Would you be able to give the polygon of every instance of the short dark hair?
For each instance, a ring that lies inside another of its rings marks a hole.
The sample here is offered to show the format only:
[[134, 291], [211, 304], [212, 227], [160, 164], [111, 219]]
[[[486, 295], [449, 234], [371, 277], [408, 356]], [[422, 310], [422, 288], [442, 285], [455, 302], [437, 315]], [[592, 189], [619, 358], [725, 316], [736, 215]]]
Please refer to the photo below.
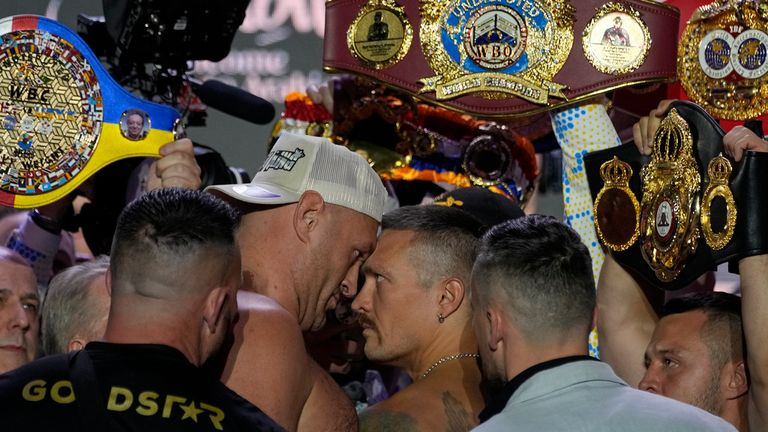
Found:
[[[152, 279], [168, 286], [178, 285], [177, 279], [185, 271], [193, 271], [198, 259], [204, 255], [208, 257], [214, 256], [223, 258], [222, 265], [239, 258], [234, 232], [239, 224], [239, 214], [219, 198], [203, 192], [179, 188], [163, 188], [144, 194], [124, 209], [118, 220], [111, 251], [112, 290], [117, 293], [124, 282], [130, 284], [133, 290], [141, 289], [144, 281]], [[222, 268], [222, 278], [225, 272]]]
[[739, 296], [729, 293], [713, 291], [714, 292], [693, 293], [671, 299], [664, 305], [662, 316], [701, 310], [707, 317], [707, 321], [703, 327], [701, 335], [715, 365], [721, 367], [729, 360], [743, 361], [745, 350], [742, 323], [741, 300]]
[[137, 115], [141, 117], [142, 121], [146, 121], [146, 114], [143, 110], [133, 108], [126, 111], [126, 119], [131, 116], [133, 115]]
[[453, 275], [462, 277], [468, 282], [474, 260], [476, 255], [483, 224], [462, 210], [435, 205], [403, 206], [387, 213], [382, 217], [382, 229], [412, 231], [416, 233], [411, 250], [411, 258], [420, 264], [422, 286], [428, 286], [437, 278]]
[[484, 306], [492, 302], [499, 304], [530, 340], [547, 341], [578, 333], [586, 338], [590, 330], [596, 300], [594, 279], [589, 252], [575, 231], [552, 217], [537, 215], [530, 215], [500, 224], [490, 229], [482, 239], [479, 254], [472, 273], [472, 296], [478, 295], [477, 303]]

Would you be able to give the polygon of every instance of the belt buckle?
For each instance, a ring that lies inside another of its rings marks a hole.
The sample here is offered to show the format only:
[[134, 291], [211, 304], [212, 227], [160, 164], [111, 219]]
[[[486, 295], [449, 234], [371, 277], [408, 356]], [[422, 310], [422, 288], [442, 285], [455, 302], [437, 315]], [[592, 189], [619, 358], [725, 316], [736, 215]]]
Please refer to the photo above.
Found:
[[548, 2], [533, 0], [522, 2], [514, 2], [495, 0], [455, 0], [449, 1], [427, 0], [421, 2], [422, 17], [420, 35], [422, 49], [431, 68], [437, 74], [419, 79], [421, 94], [434, 92], [437, 101], [450, 99], [469, 94], [488, 99], [504, 99], [515, 96], [540, 105], [548, 105], [550, 97], [566, 99], [563, 91], [568, 87], [552, 79], [565, 64], [573, 44], [574, 7], [566, 1], [556, 7], [550, 7]]
[[697, 163], [693, 155], [693, 138], [688, 124], [673, 108], [662, 121], [654, 137], [650, 162], [642, 170], [641, 175], [643, 191], [640, 237], [642, 256], [655, 273], [658, 279], [665, 282], [673, 281], [682, 270], [688, 260], [695, 252], [698, 247], [700, 202], [699, 194], [701, 179]]

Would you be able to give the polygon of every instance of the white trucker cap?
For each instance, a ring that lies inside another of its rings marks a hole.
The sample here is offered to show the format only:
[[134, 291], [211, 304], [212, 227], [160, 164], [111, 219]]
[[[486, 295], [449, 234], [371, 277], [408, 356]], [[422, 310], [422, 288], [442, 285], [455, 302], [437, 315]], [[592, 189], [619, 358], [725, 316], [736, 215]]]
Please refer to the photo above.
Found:
[[276, 205], [297, 202], [304, 191], [313, 190], [319, 193], [326, 202], [348, 208], [367, 215], [380, 222], [387, 195], [386, 190], [377, 174], [361, 156], [340, 145], [334, 144], [326, 138], [295, 134], [283, 132], [268, 155], [263, 165], [249, 184], [213, 185], [206, 188], [208, 192], [217, 191], [240, 201], [257, 204]]

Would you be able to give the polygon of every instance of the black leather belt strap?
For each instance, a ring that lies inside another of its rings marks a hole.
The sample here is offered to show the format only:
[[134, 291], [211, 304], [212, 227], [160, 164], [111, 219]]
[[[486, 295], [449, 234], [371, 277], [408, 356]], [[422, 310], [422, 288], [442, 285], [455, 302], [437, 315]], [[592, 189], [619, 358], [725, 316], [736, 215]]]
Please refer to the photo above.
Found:
[[[768, 153], [747, 151], [739, 162], [730, 161], [733, 168], [729, 183], [738, 212], [733, 236], [723, 249], [714, 250], [709, 246], [701, 233], [696, 251], [688, 260], [677, 277], [668, 283], [659, 280], [653, 270], [646, 262], [641, 253], [639, 240], [623, 251], [611, 251], [612, 256], [622, 265], [642, 280], [654, 286], [668, 290], [683, 288], [707, 271], [715, 269], [719, 263], [730, 262], [731, 271], [737, 269], [738, 259], [768, 252], [768, 201], [764, 190], [768, 184]], [[716, 121], [697, 105], [683, 101], [671, 104], [689, 125], [694, 143], [694, 154], [702, 180], [699, 194], [703, 205], [704, 193], [708, 180], [707, 169], [709, 161], [724, 151], [722, 139], [725, 133]], [[615, 156], [631, 166], [633, 174], [628, 182], [638, 201], [642, 201], [643, 191], [640, 176], [641, 168], [648, 163], [649, 157], [640, 154], [633, 142], [618, 147], [590, 153], [584, 157], [590, 190], [594, 201], [604, 183], [600, 175], [600, 166]], [[709, 214], [713, 226], [723, 226], [726, 218], [726, 207], [713, 205]], [[609, 222], [619, 224], [630, 222], [617, 220]]]

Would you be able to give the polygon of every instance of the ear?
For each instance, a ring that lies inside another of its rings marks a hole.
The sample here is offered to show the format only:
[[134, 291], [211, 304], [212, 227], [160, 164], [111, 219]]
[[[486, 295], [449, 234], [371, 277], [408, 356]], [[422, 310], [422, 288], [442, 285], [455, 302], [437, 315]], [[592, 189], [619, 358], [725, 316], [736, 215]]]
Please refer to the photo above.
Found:
[[112, 282], [111, 275], [111, 268], [107, 268], [107, 270], [104, 276], [105, 278], [105, 284], [108, 296], [111, 297], [111, 280]]
[[453, 277], [442, 282], [440, 289], [439, 311], [443, 316], [447, 318], [459, 308], [464, 300], [465, 292], [465, 288], [464, 283], [459, 279]]
[[315, 229], [319, 221], [319, 216], [325, 209], [325, 203], [323, 198], [318, 192], [309, 190], [303, 193], [296, 204], [293, 219], [294, 230], [301, 241], [305, 243], [309, 241], [310, 232]]
[[224, 309], [230, 294], [225, 287], [215, 287], [209, 294], [205, 300], [203, 311], [203, 324], [206, 330], [211, 334], [215, 334], [218, 330], [225, 318]]
[[504, 339], [504, 321], [505, 319], [503, 314], [500, 310], [493, 306], [488, 306], [485, 312], [485, 317], [488, 321], [489, 336], [488, 341], [489, 349], [494, 352], [498, 350], [503, 343]]
[[67, 352], [71, 352], [80, 350], [84, 348], [87, 343], [88, 342], [78, 336], [74, 336], [74, 337], [70, 339], [67, 345]]
[[726, 394], [728, 399], [736, 399], [746, 394], [749, 390], [749, 386], [745, 363], [741, 361], [729, 363], [728, 368], [729, 375]]

